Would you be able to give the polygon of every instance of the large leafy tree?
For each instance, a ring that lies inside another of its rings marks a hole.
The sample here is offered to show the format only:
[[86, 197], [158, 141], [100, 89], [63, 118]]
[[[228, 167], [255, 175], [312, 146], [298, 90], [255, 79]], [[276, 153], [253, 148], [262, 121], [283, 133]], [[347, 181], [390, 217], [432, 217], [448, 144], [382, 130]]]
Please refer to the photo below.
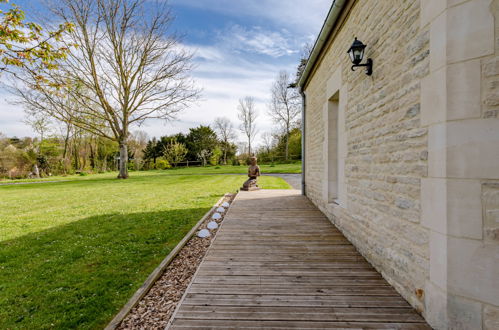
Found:
[[45, 31], [39, 24], [32, 22], [27, 22], [24, 11], [16, 5], [12, 5], [2, 10], [1, 8], [8, 6], [9, 0], [0, 0], [0, 41], [0, 73], [9, 73], [17, 75], [20, 68], [29, 70], [36, 74], [36, 70], [42, 68], [48, 70], [57, 68], [56, 60], [65, 59], [69, 51], [70, 44], [61, 45], [59, 42], [61, 41], [66, 32], [72, 31], [73, 25], [69, 21], [62, 24], [52, 31]]
[[[195, 88], [189, 75], [192, 55], [189, 51], [179, 45], [179, 40], [169, 29], [172, 19], [167, 3], [160, 1], [132, 0], [60, 0], [51, 8], [56, 19], [66, 22], [75, 22], [75, 27], [68, 37], [60, 42], [64, 45], [77, 43], [79, 46], [78, 50], [72, 51], [64, 62], [59, 63], [57, 70], [43, 70], [39, 73], [26, 76], [30, 89], [17, 89], [18, 94], [28, 108], [46, 112], [61, 121], [70, 122], [75, 126], [91, 133], [118, 142], [120, 150], [120, 172], [118, 178], [128, 178], [128, 138], [132, 127], [152, 118], [168, 120], [174, 118], [175, 114], [189, 105], [199, 94], [199, 90]], [[75, 103], [77, 111], [68, 111], [67, 102], [68, 98]]]
[[207, 160], [211, 157], [215, 149], [218, 145], [218, 141], [217, 136], [213, 129], [208, 126], [199, 125], [201, 126], [195, 128], [191, 128], [189, 133], [186, 138], [187, 143], [187, 147], [189, 151], [189, 159], [197, 159], [203, 162], [203, 165], [206, 165]]
[[153, 163], [156, 164], [156, 159], [162, 156], [159, 149], [158, 151], [158, 142], [154, 136], [153, 139], [148, 141], [146, 146], [144, 150], [143, 151], [144, 155], [144, 159], [149, 160], [153, 160]]

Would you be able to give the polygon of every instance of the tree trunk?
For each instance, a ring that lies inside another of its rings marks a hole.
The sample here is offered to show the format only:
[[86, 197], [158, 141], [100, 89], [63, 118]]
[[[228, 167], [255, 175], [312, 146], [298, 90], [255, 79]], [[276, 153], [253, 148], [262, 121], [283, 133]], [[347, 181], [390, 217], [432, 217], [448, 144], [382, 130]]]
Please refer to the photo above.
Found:
[[91, 138], [89, 143], [90, 153], [90, 165], [93, 171], [94, 170], [96, 169], [96, 163], [95, 159], [96, 155], [95, 156], [96, 150], [94, 150], [92, 143], [92, 142]]
[[128, 152], [126, 140], [122, 140], [119, 144], [120, 155], [119, 164], [119, 173], [118, 178], [121, 179], [127, 179], [128, 177], [128, 170], [127, 166], [128, 162]]
[[[67, 173], [71, 168], [71, 156], [69, 151], [68, 153], [69, 143], [69, 137], [70, 133], [69, 124], [67, 124], [66, 133], [64, 140], [63, 158], [62, 161], [64, 169], [64, 173]], [[69, 162], [68, 159], [68, 155], [69, 157]]]
[[34, 164], [33, 171], [34, 175], [36, 178], [40, 178], [39, 169], [37, 165], [38, 164]]
[[251, 141], [249, 138], [248, 151], [248, 155], [251, 156]]
[[66, 132], [66, 134], [64, 140], [64, 146], [63, 155], [63, 159], [66, 159], [68, 147], [69, 137], [70, 131], [67, 127]]
[[75, 165], [74, 166], [76, 171], [80, 170], [79, 163], [79, 155], [78, 153], [79, 145], [78, 145], [75, 143], [74, 142], [73, 149], [74, 157], [75, 161]]
[[289, 155], [289, 128], [286, 133], [286, 137], [285, 150], [285, 160], [288, 161]]

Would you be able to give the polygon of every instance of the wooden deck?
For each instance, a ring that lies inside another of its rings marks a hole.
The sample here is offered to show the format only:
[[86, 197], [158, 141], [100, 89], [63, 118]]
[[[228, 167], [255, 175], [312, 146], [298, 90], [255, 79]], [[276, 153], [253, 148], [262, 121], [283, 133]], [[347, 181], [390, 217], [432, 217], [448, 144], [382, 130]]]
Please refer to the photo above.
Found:
[[263, 190], [254, 192], [242, 192], [238, 194], [216, 238], [199, 268], [172, 320], [170, 329], [189, 328], [233, 329], [240, 328], [310, 329], [322, 328], [431, 329], [422, 318], [380, 275], [356, 250], [319, 210], [296, 190]]

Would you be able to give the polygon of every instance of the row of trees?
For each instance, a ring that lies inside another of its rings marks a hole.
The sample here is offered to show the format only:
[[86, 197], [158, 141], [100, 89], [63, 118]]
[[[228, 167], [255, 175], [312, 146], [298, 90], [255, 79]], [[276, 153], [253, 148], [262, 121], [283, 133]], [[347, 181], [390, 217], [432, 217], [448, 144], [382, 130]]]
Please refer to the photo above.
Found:
[[[51, 127], [44, 130], [44, 134], [34, 138], [28, 137], [22, 138], [8, 137], [0, 133], [0, 177], [13, 178], [23, 178], [67, 174], [93, 172], [104, 172], [118, 169], [118, 163], [119, 148], [116, 142], [89, 133], [76, 127]], [[131, 157], [129, 167], [140, 169], [143, 165], [143, 151], [148, 139], [146, 133], [138, 131], [130, 135], [128, 146]]]
[[[53, 175], [96, 173], [119, 170], [119, 143], [90, 133], [73, 126], [63, 126], [45, 125], [40, 121], [32, 123], [38, 128], [39, 136], [35, 138], [28, 137], [22, 138], [8, 137], [0, 133], [0, 178], [33, 178]], [[172, 167], [195, 165], [222, 165], [229, 164], [236, 165], [245, 164], [249, 155], [246, 144], [237, 142], [236, 129], [228, 119], [222, 117], [215, 120], [212, 126], [201, 126], [190, 129], [188, 134], [178, 134], [149, 139], [146, 133], [142, 131], [133, 132], [128, 138], [127, 147], [130, 155], [126, 168], [133, 170], [164, 169]], [[296, 127], [291, 129], [290, 135], [262, 133], [263, 143], [252, 152], [264, 163], [284, 162], [286, 153], [289, 152], [289, 160], [300, 159], [301, 149], [301, 130]]]
[[158, 160], [166, 160], [168, 164], [175, 167], [180, 165], [189, 164], [200, 164], [204, 166], [208, 164], [215, 165], [222, 164], [226, 164], [234, 159], [237, 151], [237, 147], [233, 141], [235, 134], [230, 122], [225, 118], [216, 118], [214, 125], [215, 130], [208, 126], [201, 125], [198, 127], [190, 129], [188, 134], [179, 133], [174, 135], [164, 136], [158, 139], [154, 138], [148, 142], [144, 152], [144, 159], [147, 161], [152, 161], [153, 164], [157, 164]]

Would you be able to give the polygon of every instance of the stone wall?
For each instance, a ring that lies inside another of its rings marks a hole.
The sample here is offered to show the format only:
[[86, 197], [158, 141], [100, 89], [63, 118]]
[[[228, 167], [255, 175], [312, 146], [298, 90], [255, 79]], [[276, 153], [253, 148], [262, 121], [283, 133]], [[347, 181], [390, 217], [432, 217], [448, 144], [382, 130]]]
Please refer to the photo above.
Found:
[[[337, 225], [359, 250], [408, 301], [436, 328], [494, 328], [498, 321], [499, 280], [498, 262], [499, 210], [499, 27], [495, 22], [499, 0], [357, 0], [330, 42], [304, 90], [307, 98], [306, 123], [306, 195]], [[338, 199], [331, 203], [328, 197], [328, 164], [327, 143], [331, 143], [327, 123], [332, 108], [327, 105], [332, 96], [339, 97], [338, 141], [339, 155], [344, 141], [344, 157], [338, 157]], [[352, 73], [346, 52], [355, 37], [367, 44], [365, 57], [374, 59], [374, 73], [369, 78], [361, 68]]]
[[[306, 129], [306, 172], [307, 196], [329, 216], [368, 259], [407, 300], [421, 311], [424, 307], [421, 294], [417, 295], [416, 291], [424, 289], [429, 267], [428, 230], [420, 226], [420, 180], [427, 172], [427, 129], [420, 126], [420, 81], [429, 73], [429, 29], [419, 29], [420, 6], [418, 1], [357, 1], [344, 25], [327, 52], [305, 91], [307, 98]], [[327, 203], [323, 190], [326, 161], [322, 145], [328, 139], [324, 127], [324, 105], [332, 95], [328, 95], [328, 81], [340, 67], [341, 86], [346, 87], [340, 98], [349, 98], [345, 108], [345, 130], [347, 149], [345, 164], [346, 208]], [[367, 44], [365, 57], [371, 57], [374, 61], [374, 74], [370, 77], [364, 74], [362, 68], [352, 73], [346, 52], [355, 37]]]

